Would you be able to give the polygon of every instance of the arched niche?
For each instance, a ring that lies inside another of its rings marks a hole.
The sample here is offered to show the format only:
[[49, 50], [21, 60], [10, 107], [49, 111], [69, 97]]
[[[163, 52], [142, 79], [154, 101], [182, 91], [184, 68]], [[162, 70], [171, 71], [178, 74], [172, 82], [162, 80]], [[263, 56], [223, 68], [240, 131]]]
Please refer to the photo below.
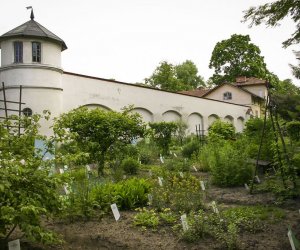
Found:
[[133, 112], [138, 113], [142, 118], [145, 123], [153, 122], [153, 113], [147, 109], [141, 107], [137, 107], [135, 108], [134, 108], [130, 111]]
[[234, 124], [234, 118], [232, 116], [228, 115], [224, 117], [224, 121], [229, 123]]
[[208, 126], [211, 126], [215, 121], [219, 119], [219, 118], [220, 117], [215, 114], [210, 114], [212, 115], [208, 116]]
[[187, 134], [196, 134], [196, 127], [197, 125], [197, 130], [203, 130], [203, 118], [201, 114], [197, 113], [192, 113], [188, 116], [187, 123], [188, 127]]
[[82, 105], [82, 107], [86, 107], [90, 109], [95, 109], [97, 108], [108, 111], [112, 111], [111, 110], [110, 108], [106, 106], [101, 104], [91, 103], [92, 104], [88, 104]]
[[243, 132], [244, 128], [244, 124], [245, 120], [243, 117], [238, 117], [237, 120], [236, 125], [236, 129], [238, 133], [239, 133]]
[[163, 121], [168, 122], [175, 122], [180, 120], [181, 118], [181, 114], [178, 112], [176, 111], [171, 110], [167, 111], [162, 114], [163, 118]]

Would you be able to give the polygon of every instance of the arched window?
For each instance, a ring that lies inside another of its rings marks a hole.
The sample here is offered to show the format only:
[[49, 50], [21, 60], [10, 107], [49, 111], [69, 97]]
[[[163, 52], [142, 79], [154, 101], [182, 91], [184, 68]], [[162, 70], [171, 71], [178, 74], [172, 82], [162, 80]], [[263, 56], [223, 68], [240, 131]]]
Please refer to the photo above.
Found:
[[28, 117], [33, 115], [31, 114], [33, 113], [31, 109], [29, 108], [24, 108], [22, 111], [23, 115]]
[[232, 93], [230, 92], [225, 92], [223, 95], [223, 100], [231, 100], [232, 98]]

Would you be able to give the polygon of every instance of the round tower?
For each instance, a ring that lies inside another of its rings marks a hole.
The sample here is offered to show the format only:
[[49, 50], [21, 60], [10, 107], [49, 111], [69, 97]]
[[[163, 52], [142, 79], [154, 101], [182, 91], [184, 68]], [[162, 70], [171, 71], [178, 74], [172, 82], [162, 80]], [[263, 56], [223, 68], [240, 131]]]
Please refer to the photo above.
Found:
[[[6, 100], [18, 102], [20, 99], [20, 84], [22, 87], [21, 100], [23, 104], [21, 109], [23, 115], [31, 115], [31, 113], [37, 113], [41, 114], [44, 110], [49, 110], [53, 117], [58, 116], [62, 110], [62, 77], [63, 71], [61, 67], [61, 52], [67, 48], [64, 41], [34, 20], [33, 10], [31, 12], [30, 20], [23, 24], [0, 36], [1, 59], [0, 76], [0, 100], [3, 100], [3, 94], [2, 83], [4, 83], [5, 89]], [[8, 103], [7, 106], [9, 114], [18, 114], [14, 111], [9, 110], [18, 109], [18, 104]], [[51, 134], [48, 128], [49, 124], [44, 123], [42, 124], [41, 132], [47, 135]], [[4, 103], [0, 103], [2, 108]]]

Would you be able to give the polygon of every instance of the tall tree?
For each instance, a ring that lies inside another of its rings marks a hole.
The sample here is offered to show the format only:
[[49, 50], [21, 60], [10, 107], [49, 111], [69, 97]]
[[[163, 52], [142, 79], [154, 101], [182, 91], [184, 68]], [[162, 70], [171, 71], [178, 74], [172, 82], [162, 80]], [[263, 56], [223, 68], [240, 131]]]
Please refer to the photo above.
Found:
[[261, 52], [258, 46], [250, 42], [251, 40], [249, 35], [243, 35], [233, 34], [230, 38], [217, 43], [213, 50], [209, 65], [209, 68], [214, 69], [214, 73], [210, 80], [215, 84], [220, 84], [226, 82], [233, 82], [237, 76], [243, 76], [252, 77], [265, 78], [268, 71], [266, 65], [264, 61], [264, 57], [260, 55]]
[[191, 90], [201, 86], [205, 85], [204, 81], [202, 77], [198, 75], [198, 70], [195, 64], [191, 60], [187, 60], [181, 64], [174, 65], [165, 61], [161, 62], [150, 77], [145, 79], [145, 84], [153, 87], [158, 88], [165, 90], [172, 91]]
[[[293, 75], [298, 79], [300, 79], [300, 64], [299, 62], [298, 66], [290, 64], [290, 66], [292, 70]], [[297, 59], [300, 60], [300, 51], [294, 51], [294, 53]]]
[[296, 31], [292, 34], [290, 38], [283, 42], [283, 46], [286, 47], [300, 42], [300, 0], [279, 0], [271, 3], [267, 3], [257, 7], [251, 7], [245, 11], [243, 22], [250, 21], [250, 27], [264, 23], [268, 26], [274, 27], [278, 25], [280, 21], [284, 19], [285, 17], [290, 16], [296, 25]]

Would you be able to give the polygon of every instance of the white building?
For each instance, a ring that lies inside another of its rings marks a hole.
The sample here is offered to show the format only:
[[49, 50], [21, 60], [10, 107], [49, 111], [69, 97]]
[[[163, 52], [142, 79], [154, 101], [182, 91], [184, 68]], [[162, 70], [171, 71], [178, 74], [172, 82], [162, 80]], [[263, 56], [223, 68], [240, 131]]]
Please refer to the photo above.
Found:
[[[4, 82], [6, 99], [10, 101], [19, 101], [19, 87], [22, 85], [22, 91], [23, 113], [30, 114], [29, 112], [40, 113], [44, 110], [50, 110], [54, 117], [80, 106], [102, 107], [101, 108], [119, 111], [125, 106], [134, 105], [136, 112], [140, 113], [146, 122], [167, 121], [173, 121], [181, 119], [189, 125], [189, 133], [195, 133], [195, 125], [201, 125], [201, 129], [206, 130], [213, 121], [218, 118], [232, 122], [239, 132], [243, 129], [244, 122], [247, 118], [247, 112], [250, 106], [198, 97], [180, 93], [174, 93], [137, 85], [78, 74], [63, 71], [61, 67], [61, 54], [67, 47], [64, 41], [35, 21], [32, 11], [31, 20], [0, 36], [1, 59], [0, 76], [0, 82]], [[43, 123], [41, 132], [50, 135], [49, 124]], [[3, 109], [3, 102], [0, 102], [1, 116], [5, 115]], [[0, 100], [3, 100], [3, 89], [0, 88]], [[10, 104], [15, 107], [10, 109], [15, 109], [17, 104]]]

